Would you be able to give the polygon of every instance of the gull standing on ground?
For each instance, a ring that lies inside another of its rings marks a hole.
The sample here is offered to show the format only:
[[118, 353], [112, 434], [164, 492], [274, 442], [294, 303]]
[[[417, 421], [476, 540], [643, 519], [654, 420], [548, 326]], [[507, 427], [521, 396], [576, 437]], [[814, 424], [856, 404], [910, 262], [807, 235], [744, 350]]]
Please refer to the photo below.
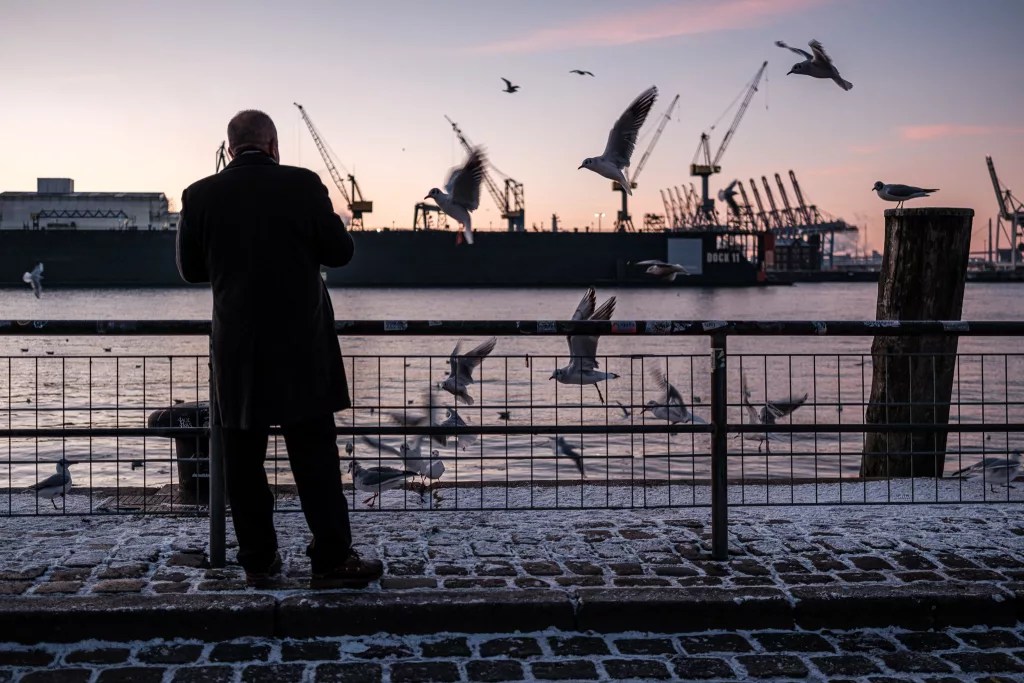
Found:
[[903, 202], [909, 199], [927, 197], [932, 193], [939, 190], [936, 188], [922, 188], [899, 184], [886, 184], [881, 181], [876, 181], [872, 188], [880, 198], [884, 200], [898, 203], [896, 208], [902, 208]]
[[[770, 401], [766, 398], [758, 413], [751, 401], [751, 393], [744, 374], [741, 369], [741, 384], [742, 402], [748, 414], [749, 419], [752, 424], [772, 425], [776, 424], [778, 419], [788, 416], [805, 403], [808, 397], [806, 391], [800, 398], [794, 395], [781, 400]], [[759, 453], [763, 443], [766, 451], [769, 450], [768, 441], [770, 434], [766, 432], [759, 445]]]
[[467, 405], [471, 405], [475, 402], [468, 392], [468, 385], [475, 383], [471, 372], [480, 365], [484, 358], [492, 352], [496, 344], [496, 337], [491, 337], [463, 355], [459, 354], [461, 341], [457, 343], [449, 358], [450, 368], [448, 377], [441, 383], [440, 387], [456, 397], [456, 401], [461, 398]]
[[582, 448], [575, 444], [568, 443], [561, 435], [556, 437], [548, 437], [552, 444], [555, 457], [562, 456], [569, 458], [577, 468], [582, 479], [585, 479], [584, 465], [581, 453], [575, 449]]
[[582, 76], [589, 76], [593, 77], [595, 75], [591, 71], [578, 69], [574, 69], [569, 72], [575, 74]]
[[[549, 378], [564, 384], [593, 385], [597, 391], [602, 404], [605, 401], [597, 382], [618, 378], [619, 374], [598, 371], [599, 364], [596, 358], [597, 347], [599, 338], [597, 335], [568, 335], [567, 340], [569, 348], [570, 362], [566, 367], [556, 369]], [[613, 296], [596, 308], [596, 291], [591, 287], [587, 291], [576, 308], [571, 320], [611, 320], [617, 297]]]
[[463, 226], [465, 238], [469, 245], [473, 243], [471, 219], [470, 213], [478, 208], [480, 196], [480, 186], [484, 175], [486, 159], [483, 151], [478, 148], [472, 151], [464, 165], [451, 170], [445, 185], [445, 189], [432, 188], [424, 199], [433, 199], [444, 213], [456, 220]]
[[439, 478], [445, 473], [445, 466], [438, 450], [432, 450], [425, 458], [422, 454], [422, 443], [425, 437], [417, 434], [411, 441], [404, 442], [397, 448], [366, 435], [362, 438], [365, 443], [379, 452], [384, 451], [390, 453], [403, 461], [404, 467], [408, 470], [413, 471], [421, 477], [421, 484], [425, 484], [426, 479], [434, 480]]
[[518, 85], [513, 85], [507, 78], [501, 77], [501, 80], [505, 81], [506, 86], [503, 92], [510, 93], [514, 93], [519, 90], [520, 86]]
[[689, 273], [683, 265], [669, 263], [659, 260], [646, 260], [634, 263], [634, 265], [639, 266], [648, 266], [645, 272], [664, 281], [673, 282], [678, 274], [688, 275]]
[[690, 411], [683, 400], [681, 393], [669, 382], [664, 372], [658, 368], [652, 368], [649, 374], [654, 382], [664, 393], [661, 401], [649, 400], [646, 405], [642, 408], [641, 412], [649, 412], [657, 418], [673, 424], [684, 423], [707, 424], [707, 422]]
[[852, 83], [843, 79], [837, 69], [819, 41], [811, 40], [809, 44], [813, 54], [809, 53], [804, 50], [790, 46], [782, 41], [776, 41], [775, 46], [788, 49], [804, 57], [805, 61], [794, 64], [787, 75], [794, 73], [819, 78], [826, 78], [834, 80], [844, 90], [849, 91], [852, 87]]
[[995, 486], [1005, 486], [1009, 488], [1017, 488], [1011, 485], [1021, 469], [1021, 462], [1022, 454], [1020, 450], [1012, 451], [1007, 457], [986, 457], [973, 465], [956, 471], [950, 476], [970, 479], [981, 477], [989, 484], [991, 492], [996, 492]]
[[354, 488], [359, 491], [372, 493], [372, 496], [364, 500], [364, 504], [373, 507], [377, 498], [383, 491], [403, 486], [408, 477], [417, 476], [416, 472], [383, 466], [377, 467], [364, 468], [357, 460], [353, 459], [350, 464], [348, 469], [352, 477]]
[[35, 266], [31, 272], [25, 272], [23, 275], [23, 281], [30, 285], [36, 298], [40, 298], [42, 290], [41, 280], [44, 278], [42, 274], [44, 269], [43, 263], [40, 262]]
[[619, 184], [627, 194], [631, 195], [631, 188], [624, 171], [629, 165], [639, 131], [657, 97], [657, 87], [653, 86], [639, 95], [629, 106], [616, 122], [610, 131], [604, 152], [601, 156], [586, 158], [579, 167], [588, 169]]
[[50, 499], [54, 509], [58, 509], [55, 501], [55, 497], [64, 497], [72, 485], [72, 479], [69, 467], [77, 462], [69, 461], [62, 457], [56, 464], [56, 473], [27, 488], [24, 492], [35, 492], [37, 497]]

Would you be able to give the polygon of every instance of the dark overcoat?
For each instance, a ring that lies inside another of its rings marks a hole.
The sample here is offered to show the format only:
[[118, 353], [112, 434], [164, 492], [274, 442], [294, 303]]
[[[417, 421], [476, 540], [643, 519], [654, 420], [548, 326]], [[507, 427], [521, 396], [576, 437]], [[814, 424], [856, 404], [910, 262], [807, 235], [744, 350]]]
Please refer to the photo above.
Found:
[[248, 429], [294, 422], [351, 407], [348, 388], [337, 335], [332, 304], [319, 266], [345, 266], [353, 256], [354, 244], [342, 220], [334, 213], [327, 190], [316, 174], [306, 169], [281, 165], [263, 152], [245, 152], [234, 159], [222, 172], [195, 182], [183, 192], [176, 253], [179, 272], [186, 283], [210, 282], [213, 295], [212, 356], [219, 421], [223, 426]]

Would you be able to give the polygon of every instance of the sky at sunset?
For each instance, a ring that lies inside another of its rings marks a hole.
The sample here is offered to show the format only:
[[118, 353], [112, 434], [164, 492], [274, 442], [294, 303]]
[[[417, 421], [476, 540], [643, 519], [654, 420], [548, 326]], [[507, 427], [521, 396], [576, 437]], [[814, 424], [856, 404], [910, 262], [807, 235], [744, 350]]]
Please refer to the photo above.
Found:
[[[525, 184], [526, 224], [548, 225], [556, 212], [565, 227], [589, 225], [600, 211], [607, 230], [618, 206], [609, 182], [578, 167], [583, 158], [601, 154], [610, 125], [637, 94], [654, 83], [661, 90], [633, 159], [637, 162], [661, 114], [677, 92], [681, 100], [639, 182], [631, 208], [636, 221], [646, 212], [663, 213], [660, 188], [696, 181], [687, 174], [700, 134], [721, 116], [766, 59], [767, 75], [722, 160], [723, 173], [712, 178], [712, 193], [730, 181], [795, 170], [807, 198], [829, 213], [868, 228], [867, 243], [879, 248], [884, 203], [869, 190], [875, 180], [942, 188], [913, 206], [966, 206], [976, 210], [974, 248], [982, 249], [996, 204], [983, 157], [992, 155], [1004, 184], [1024, 196], [1024, 3], [1019, 0], [631, 0], [372, 2], [204, 2], [192, 1], [81, 2], [4, 0], [0, 5], [0, 126], [3, 153], [0, 190], [33, 190], [38, 176], [72, 177], [78, 191], [163, 191], [177, 204], [183, 187], [214, 170], [214, 154], [230, 117], [241, 108], [263, 108], [278, 124], [283, 162], [310, 167], [331, 182], [293, 102], [302, 103], [347, 172], [352, 171], [376, 209], [364, 219], [368, 226], [411, 226], [414, 205], [464, 157], [443, 115], [455, 119], [474, 142], [483, 144], [497, 168]], [[802, 47], [819, 38], [853, 89], [846, 93], [832, 82], [785, 74], [798, 57], [773, 45], [775, 39]], [[476, 229], [504, 228], [497, 209], [485, 194], [473, 221]], [[732, 117], [731, 111], [711, 134], [713, 151]], [[515, 95], [502, 92], [502, 75], [522, 87]], [[595, 79], [569, 74], [575, 68], [594, 71]], [[336, 209], [345, 207], [332, 186]]]

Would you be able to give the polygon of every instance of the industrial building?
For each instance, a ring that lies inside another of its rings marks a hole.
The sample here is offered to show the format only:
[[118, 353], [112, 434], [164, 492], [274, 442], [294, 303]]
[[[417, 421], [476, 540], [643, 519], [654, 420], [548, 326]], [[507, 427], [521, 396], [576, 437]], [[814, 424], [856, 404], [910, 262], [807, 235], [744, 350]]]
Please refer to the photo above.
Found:
[[113, 230], [124, 231], [147, 230], [173, 230], [177, 228], [178, 214], [170, 211], [166, 194], [158, 192], [75, 192], [73, 178], [37, 178], [37, 192], [8, 191], [0, 193], [0, 230]]

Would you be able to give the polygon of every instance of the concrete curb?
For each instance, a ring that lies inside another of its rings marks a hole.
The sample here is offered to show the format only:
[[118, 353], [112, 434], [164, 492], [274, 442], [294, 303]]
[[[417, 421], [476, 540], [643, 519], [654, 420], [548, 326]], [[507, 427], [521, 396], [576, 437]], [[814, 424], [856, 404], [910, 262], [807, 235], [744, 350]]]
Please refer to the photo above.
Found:
[[25, 643], [70, 642], [87, 639], [121, 641], [157, 638], [185, 638], [212, 641], [249, 636], [306, 637], [389, 633], [400, 635], [447, 631], [489, 633], [540, 630], [690, 632], [712, 629], [843, 629], [894, 626], [922, 629], [950, 626], [1007, 625], [1024, 620], [1024, 594], [983, 585], [920, 583], [898, 586], [794, 586], [789, 593], [776, 588], [582, 588], [572, 592], [546, 589], [372, 592], [332, 591], [300, 593], [282, 597], [261, 593], [218, 594], [19, 597], [0, 599], [0, 641]]

